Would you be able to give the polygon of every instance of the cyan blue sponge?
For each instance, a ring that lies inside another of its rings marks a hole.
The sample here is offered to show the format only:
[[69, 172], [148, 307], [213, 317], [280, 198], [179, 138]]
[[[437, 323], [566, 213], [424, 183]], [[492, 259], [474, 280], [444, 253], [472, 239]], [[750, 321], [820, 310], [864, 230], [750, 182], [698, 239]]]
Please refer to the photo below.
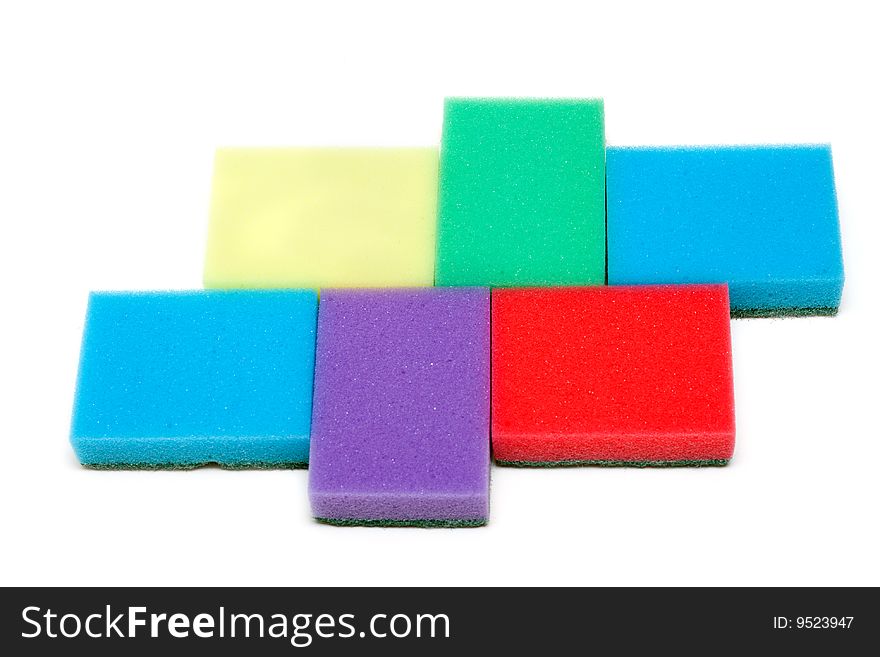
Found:
[[71, 442], [82, 464], [102, 468], [189, 468], [213, 462], [225, 467], [297, 467], [308, 462], [317, 301], [314, 291], [214, 291], [208, 292], [94, 293], [89, 298], [72, 423]]
[[607, 199], [608, 283], [612, 285], [670, 283], [728, 283], [732, 316], [832, 315], [838, 310], [844, 280], [838, 214], [830, 147], [821, 145], [796, 146], [700, 147], [632, 147], [607, 149]]

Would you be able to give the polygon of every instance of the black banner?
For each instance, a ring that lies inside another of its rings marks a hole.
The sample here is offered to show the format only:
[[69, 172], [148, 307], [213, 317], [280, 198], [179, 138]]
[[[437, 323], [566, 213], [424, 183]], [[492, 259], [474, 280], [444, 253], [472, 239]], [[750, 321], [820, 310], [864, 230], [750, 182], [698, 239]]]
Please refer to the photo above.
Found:
[[640, 589], [511, 588], [501, 589], [418, 588], [128, 589], [21, 589], [2, 590], [2, 650], [6, 655], [58, 653], [65, 649], [84, 650], [91, 655], [119, 655], [130, 649], [161, 650], [163, 655], [192, 654], [193, 649], [248, 654], [341, 654], [380, 650], [385, 654], [448, 654], [450, 650], [491, 646], [492, 652], [574, 648], [585, 652], [609, 645], [619, 649], [674, 649], [675, 654], [705, 654], [710, 647], [799, 651], [803, 653], [854, 654], [880, 640], [880, 606], [875, 589], [724, 589], [710, 588]]

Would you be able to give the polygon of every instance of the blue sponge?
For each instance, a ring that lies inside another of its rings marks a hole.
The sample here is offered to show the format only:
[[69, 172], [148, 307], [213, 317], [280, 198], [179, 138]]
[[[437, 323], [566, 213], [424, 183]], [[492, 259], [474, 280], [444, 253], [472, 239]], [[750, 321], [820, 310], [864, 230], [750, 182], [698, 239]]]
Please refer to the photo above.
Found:
[[214, 292], [94, 293], [89, 297], [71, 431], [72, 446], [83, 465], [100, 468], [189, 468], [213, 462], [229, 468], [304, 466], [308, 460], [316, 323], [317, 298], [313, 291], [220, 291]]
[[844, 280], [839, 226], [830, 147], [801, 146], [607, 148], [607, 203], [608, 281], [609, 285], [669, 283], [728, 283], [732, 316], [833, 315], [838, 309]]

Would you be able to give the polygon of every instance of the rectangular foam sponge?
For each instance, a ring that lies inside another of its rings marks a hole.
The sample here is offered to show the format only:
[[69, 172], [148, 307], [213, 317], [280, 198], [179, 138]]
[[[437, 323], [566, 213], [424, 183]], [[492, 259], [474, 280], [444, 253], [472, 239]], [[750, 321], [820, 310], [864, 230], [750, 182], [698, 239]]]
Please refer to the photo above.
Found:
[[236, 291], [224, 292], [92, 293], [88, 303], [70, 440], [83, 465], [99, 468], [189, 468], [211, 463], [231, 468], [304, 466], [308, 459], [317, 303], [314, 291]]
[[489, 290], [476, 288], [435, 288], [419, 290], [324, 290], [320, 304], [309, 486], [313, 516], [331, 524], [442, 526], [472, 526], [485, 524], [488, 517], [489, 473]]
[[435, 255], [438, 155], [437, 148], [230, 148], [216, 153], [204, 281], [207, 288], [287, 288], [433, 286]]
[[605, 154], [603, 101], [599, 100], [534, 99], [461, 99], [446, 100], [441, 156], [436, 285], [489, 285], [494, 286], [603, 284], [605, 280]]
[[830, 148], [826, 146], [758, 146], [750, 147], [663, 147], [609, 148], [607, 153], [608, 231], [608, 284], [728, 283], [733, 316], [834, 315], [838, 310], [844, 281], [838, 213]]
[[725, 285], [497, 289], [492, 291], [492, 441], [496, 462], [508, 465], [621, 465], [649, 466], [725, 464], [733, 455], [735, 430], [728, 293]]

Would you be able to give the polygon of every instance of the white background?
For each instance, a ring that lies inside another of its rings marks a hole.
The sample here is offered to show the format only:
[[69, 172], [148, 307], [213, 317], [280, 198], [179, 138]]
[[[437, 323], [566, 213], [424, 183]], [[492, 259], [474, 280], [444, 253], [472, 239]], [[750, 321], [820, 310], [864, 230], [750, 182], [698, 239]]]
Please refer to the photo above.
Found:
[[[5, 2], [0, 10], [0, 256], [3, 290], [0, 347], [2, 462], [0, 477], [0, 583], [5, 584], [311, 584], [728, 584], [880, 584], [878, 525], [878, 225], [880, 214], [876, 23], [854, 3], [733, 2], [726, 11], [705, 3], [668, 7], [623, 3], [481, 3], [445, 1], [436, 3], [224, 2], [79, 3]], [[750, 320], [733, 322], [738, 443], [734, 461], [725, 469], [493, 469], [491, 522], [478, 530], [340, 529], [310, 521], [306, 471], [93, 472], [79, 467], [68, 444], [69, 419], [87, 290], [200, 288], [213, 150], [219, 145], [429, 145], [438, 143], [445, 95], [605, 96], [608, 144], [832, 142], [836, 169], [847, 279], [840, 315], [833, 319]]]

